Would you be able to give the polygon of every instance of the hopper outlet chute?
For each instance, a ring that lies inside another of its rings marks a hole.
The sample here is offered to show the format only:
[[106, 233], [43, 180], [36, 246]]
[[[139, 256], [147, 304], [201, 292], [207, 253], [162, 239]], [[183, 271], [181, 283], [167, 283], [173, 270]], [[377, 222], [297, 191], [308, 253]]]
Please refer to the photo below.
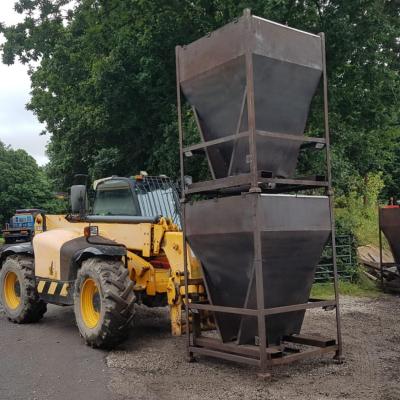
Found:
[[[330, 217], [329, 200], [326, 196], [256, 195], [252, 194], [200, 201], [186, 205], [187, 239], [191, 247], [202, 262], [204, 277], [211, 305], [257, 309], [256, 292], [254, 271], [255, 253], [254, 249], [253, 216], [257, 215], [261, 238], [263, 287], [265, 308], [302, 304], [308, 301], [316, 267], [330, 234]], [[257, 318], [217, 312], [216, 319], [219, 332], [224, 342], [235, 340], [240, 344], [254, 344], [257, 333]], [[284, 336], [299, 333], [302, 325], [305, 310], [269, 316], [265, 319], [268, 345], [278, 343]]]
[[[205, 37], [179, 49], [179, 59], [178, 63], [180, 84], [183, 94], [196, 111], [204, 140], [209, 141], [248, 132], [248, 103], [250, 95], [254, 105], [258, 170], [267, 172], [276, 177], [289, 177], [294, 175], [301, 142], [262, 135], [263, 132], [294, 135], [303, 135], [311, 103], [322, 74], [322, 44], [320, 36], [307, 33], [254, 16], [246, 15]], [[217, 178], [246, 173], [250, 172], [249, 149], [249, 138], [242, 135], [240, 138], [208, 147], [208, 153], [211, 164]], [[248, 93], [249, 76], [246, 56], [251, 58], [254, 92]]]

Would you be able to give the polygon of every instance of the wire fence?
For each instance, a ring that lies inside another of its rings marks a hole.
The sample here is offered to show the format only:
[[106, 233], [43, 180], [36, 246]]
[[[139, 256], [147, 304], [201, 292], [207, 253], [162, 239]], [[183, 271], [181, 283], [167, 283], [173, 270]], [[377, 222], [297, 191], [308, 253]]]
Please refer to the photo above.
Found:
[[[353, 235], [338, 235], [336, 238], [336, 244], [337, 266], [339, 279], [351, 281], [355, 277], [357, 265], [356, 264], [355, 249], [353, 244], [354, 240]], [[332, 245], [327, 245], [324, 250], [323, 254], [316, 270], [315, 278], [315, 282], [324, 282], [333, 280], [333, 272], [332, 249]]]

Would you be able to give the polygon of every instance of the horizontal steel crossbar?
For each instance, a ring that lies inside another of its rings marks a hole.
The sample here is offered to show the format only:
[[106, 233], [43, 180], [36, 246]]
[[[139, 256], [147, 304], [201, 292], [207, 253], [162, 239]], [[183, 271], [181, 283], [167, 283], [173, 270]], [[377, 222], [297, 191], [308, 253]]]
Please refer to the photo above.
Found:
[[[325, 138], [307, 136], [283, 133], [264, 131], [257, 130], [256, 133], [259, 136], [275, 139], [289, 140], [296, 141], [304, 143], [319, 143], [324, 144], [326, 143]], [[249, 136], [249, 132], [248, 131], [230, 135], [224, 136], [224, 137], [191, 145], [184, 147], [183, 150], [184, 153], [198, 150], [228, 142], [234, 141]]]
[[329, 306], [336, 306], [336, 301], [334, 300], [330, 300], [326, 301], [316, 301], [300, 304], [287, 306], [277, 307], [266, 309], [263, 310], [264, 315], [270, 315], [302, 310], [317, 308], [321, 308]]
[[258, 314], [258, 310], [254, 309], [239, 308], [220, 306], [208, 304], [201, 304], [189, 303], [189, 309], [204, 310], [216, 312], [222, 312], [231, 314], [242, 315], [257, 316]]
[[298, 135], [283, 133], [264, 131], [257, 130], [256, 133], [259, 136], [267, 137], [272, 138], [287, 140], [297, 141], [305, 143], [318, 143], [325, 144], [326, 142], [325, 138], [315, 137], [310, 136]]
[[202, 192], [213, 191], [225, 188], [233, 187], [248, 184], [251, 182], [251, 174], [240, 174], [242, 175], [237, 175], [219, 179], [213, 180], [194, 183], [189, 186], [185, 191], [186, 194], [189, 194]]
[[264, 316], [290, 312], [308, 309], [316, 308], [320, 308], [332, 306], [336, 306], [336, 300], [327, 300], [325, 301], [312, 301], [307, 303], [285, 306], [269, 308], [261, 310], [254, 309], [240, 308], [229, 307], [207, 304], [203, 304], [189, 303], [189, 309], [204, 310], [210, 311], [217, 312], [240, 315], [257, 316], [261, 312]]
[[[305, 335], [289, 336], [284, 338], [284, 342], [298, 343], [306, 345], [311, 347], [304, 350], [294, 352], [290, 352], [291, 348], [285, 347], [284, 343], [280, 346], [272, 346], [265, 349], [267, 356], [267, 365], [277, 365], [288, 364], [297, 360], [305, 359], [311, 357], [332, 352], [337, 352], [338, 346], [333, 339], [327, 339], [304, 336]], [[224, 343], [217, 339], [206, 337], [194, 337], [195, 343], [188, 348], [190, 352], [208, 356], [220, 358], [232, 361], [241, 362], [253, 365], [260, 366], [261, 359], [260, 346], [250, 345], [238, 345], [234, 342]]]
[[203, 143], [200, 143], [188, 146], [183, 148], [184, 153], [192, 151], [198, 150], [217, 145], [228, 142], [234, 141], [234, 140], [249, 136], [249, 132], [242, 132], [237, 134], [225, 136], [224, 137], [208, 141], [204, 141]]
[[201, 347], [189, 346], [189, 350], [191, 353], [195, 353], [218, 358], [224, 359], [230, 361], [240, 362], [248, 364], [257, 366], [261, 366], [260, 361], [251, 357], [228, 353], [227, 352], [219, 351]]
[[335, 345], [336, 343], [335, 339], [326, 339], [319, 337], [315, 336], [311, 336], [298, 334], [293, 334], [295, 335], [285, 336], [283, 337], [283, 341], [311, 346], [318, 347], [326, 347]]
[[[220, 189], [236, 187], [236, 186], [251, 185], [251, 181], [252, 177], [251, 174], [242, 174], [208, 181], [193, 183], [185, 190], [185, 194], [191, 194], [203, 192], [212, 192]], [[299, 186], [316, 187], [328, 187], [328, 182], [326, 181], [309, 180], [299, 179], [277, 178], [258, 178], [259, 185], [265, 183], [270, 184]]]
[[[208, 337], [203, 337], [202, 336], [194, 338], [194, 342], [195, 346], [206, 347], [215, 350], [219, 350], [226, 351], [231, 353], [238, 354], [255, 358], [259, 358], [260, 354], [260, 350], [259, 346], [251, 345], [239, 345], [233, 342], [224, 343], [217, 339]], [[266, 347], [266, 353], [272, 357], [282, 356], [282, 351], [279, 346]]]
[[332, 345], [332, 346], [312, 348], [302, 351], [288, 355], [286, 355], [280, 358], [274, 358], [268, 361], [269, 364], [273, 366], [276, 365], [282, 365], [291, 363], [300, 360], [332, 352], [337, 352], [338, 348], [338, 345]]
[[323, 187], [327, 187], [329, 182], [325, 181], [309, 180], [301, 179], [279, 178], [259, 178], [259, 182], [264, 183], [282, 184], [285, 185], [300, 185], [304, 186]]

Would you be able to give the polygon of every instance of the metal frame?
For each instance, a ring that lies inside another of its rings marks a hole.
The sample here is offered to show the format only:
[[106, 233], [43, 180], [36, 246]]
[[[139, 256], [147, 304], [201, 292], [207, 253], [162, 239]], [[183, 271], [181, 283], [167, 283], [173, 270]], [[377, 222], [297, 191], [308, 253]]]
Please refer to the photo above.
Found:
[[[253, 60], [250, 50], [245, 54], [246, 64], [246, 84], [243, 104], [247, 101], [248, 131], [241, 133], [236, 132], [227, 137], [206, 142], [199, 123], [197, 113], [193, 109], [200, 133], [201, 143], [184, 147], [184, 135], [182, 117], [180, 66], [180, 46], [176, 46], [177, 107], [180, 151], [182, 220], [183, 235], [186, 239], [185, 216], [185, 204], [192, 195], [202, 193], [212, 194], [221, 190], [236, 188], [241, 192], [246, 192], [257, 197], [261, 192], [300, 190], [314, 188], [324, 188], [329, 200], [331, 227], [331, 237], [333, 253], [333, 282], [335, 298], [329, 301], [311, 300], [307, 303], [281, 307], [265, 308], [262, 266], [262, 254], [260, 228], [255, 208], [253, 213], [254, 265], [256, 284], [257, 309], [224, 307], [208, 304], [190, 303], [188, 293], [189, 275], [187, 261], [187, 243], [184, 239], [184, 269], [187, 351], [190, 360], [196, 354], [205, 355], [258, 366], [263, 373], [273, 365], [284, 364], [303, 358], [334, 352], [336, 359], [342, 360], [342, 346], [339, 303], [333, 200], [330, 152], [327, 82], [324, 33], [319, 33], [322, 45], [324, 120], [324, 138], [308, 137], [269, 132], [256, 131], [255, 118], [253, 68]], [[256, 135], [260, 135], [325, 145], [326, 154], [326, 172], [327, 180], [266, 178], [261, 175], [257, 168]], [[228, 141], [234, 141], [240, 137], [249, 137], [250, 173], [218, 179], [217, 180], [211, 168], [212, 180], [194, 183], [187, 188], [185, 184], [185, 154], [194, 151], [203, 150], [208, 160], [208, 164], [212, 165], [208, 153], [208, 147]], [[286, 338], [280, 347], [267, 347], [265, 316], [275, 314], [310, 309], [313, 308], [336, 309], [336, 339], [325, 340], [296, 335]], [[203, 310], [253, 316], [257, 317], [259, 346], [239, 345], [232, 343], [223, 343], [219, 340], [203, 337], [198, 327], [199, 312]], [[298, 350], [288, 346], [289, 342], [309, 346], [307, 350], [298, 352]], [[243, 114], [243, 105], [238, 125], [239, 125]], [[250, 16], [249, 12], [244, 14]]]

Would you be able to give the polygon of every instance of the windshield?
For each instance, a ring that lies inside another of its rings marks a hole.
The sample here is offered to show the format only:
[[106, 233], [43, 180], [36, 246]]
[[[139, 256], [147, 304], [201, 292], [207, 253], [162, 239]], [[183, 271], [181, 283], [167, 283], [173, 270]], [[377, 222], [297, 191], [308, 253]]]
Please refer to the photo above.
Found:
[[129, 185], [126, 181], [113, 179], [107, 182], [102, 183], [97, 186], [95, 200], [93, 210], [93, 215], [105, 215], [128, 216], [136, 216], [140, 215], [140, 211], [136, 205], [132, 192]]

